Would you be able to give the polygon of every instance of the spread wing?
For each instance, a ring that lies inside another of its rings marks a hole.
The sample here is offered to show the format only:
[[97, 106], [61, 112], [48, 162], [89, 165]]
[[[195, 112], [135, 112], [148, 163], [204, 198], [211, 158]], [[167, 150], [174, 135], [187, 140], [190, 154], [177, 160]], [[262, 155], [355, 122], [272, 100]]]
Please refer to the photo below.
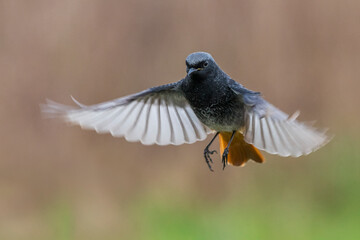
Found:
[[277, 154], [281, 156], [289, 156], [298, 157], [302, 155], [306, 155], [316, 150], [326, 144], [330, 139], [326, 136], [324, 131], [320, 131], [311, 126], [296, 120], [296, 119], [300, 112], [296, 112], [291, 117], [263, 99], [259, 93], [248, 90], [240, 85], [241, 84], [232, 83], [232, 89], [241, 96], [247, 107], [247, 114], [246, 125], [244, 133], [245, 141], [252, 144], [259, 149], [264, 150], [272, 154]]
[[124, 137], [129, 141], [139, 141], [146, 145], [154, 144], [165, 145], [171, 144], [178, 145], [185, 143], [192, 143], [200, 140], [204, 140], [211, 131], [199, 121], [189, 104], [181, 92], [177, 90], [177, 83], [174, 83], [149, 89], [142, 92], [125, 97], [94, 105], [88, 106], [83, 105], [74, 100], [79, 107], [70, 107], [48, 100], [46, 104], [42, 105], [42, 111], [49, 116], [60, 117], [73, 124], [80, 125], [82, 128], [94, 130], [99, 133], [109, 133], [115, 137]]

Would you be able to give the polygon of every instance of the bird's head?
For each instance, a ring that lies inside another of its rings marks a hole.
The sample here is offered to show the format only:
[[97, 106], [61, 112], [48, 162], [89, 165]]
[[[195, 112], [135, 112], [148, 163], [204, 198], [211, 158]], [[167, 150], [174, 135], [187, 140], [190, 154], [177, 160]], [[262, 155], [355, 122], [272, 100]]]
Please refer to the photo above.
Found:
[[212, 75], [217, 71], [218, 67], [213, 58], [209, 53], [203, 52], [197, 52], [190, 54], [186, 59], [186, 71], [188, 76], [193, 80], [204, 79]]

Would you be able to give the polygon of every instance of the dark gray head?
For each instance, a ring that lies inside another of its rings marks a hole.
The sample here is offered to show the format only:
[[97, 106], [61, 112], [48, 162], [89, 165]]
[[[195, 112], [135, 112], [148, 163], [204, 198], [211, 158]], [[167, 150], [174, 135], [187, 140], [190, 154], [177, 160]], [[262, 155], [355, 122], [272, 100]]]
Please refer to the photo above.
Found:
[[209, 53], [203, 52], [197, 52], [190, 54], [186, 59], [186, 71], [189, 77], [194, 80], [197, 79], [204, 79], [208, 77], [214, 76], [220, 69], [213, 58]]

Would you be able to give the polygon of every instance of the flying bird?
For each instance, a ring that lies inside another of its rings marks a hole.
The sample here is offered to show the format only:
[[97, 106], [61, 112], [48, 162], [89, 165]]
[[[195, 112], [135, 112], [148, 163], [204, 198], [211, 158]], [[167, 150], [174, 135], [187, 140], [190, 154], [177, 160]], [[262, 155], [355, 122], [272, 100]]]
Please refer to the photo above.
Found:
[[143, 144], [176, 145], [204, 140], [208, 134], [216, 133], [204, 150], [204, 158], [211, 172], [213, 160], [210, 156], [217, 151], [211, 151], [210, 146], [218, 136], [223, 169], [227, 165], [242, 166], [250, 159], [261, 164], [265, 159], [259, 150], [263, 150], [271, 154], [296, 157], [308, 154], [318, 149], [329, 141], [324, 131], [318, 130], [310, 125], [297, 121], [298, 112], [290, 116], [266, 101], [259, 92], [251, 91], [229, 77], [217, 64], [212, 56], [205, 52], [196, 52], [189, 55], [186, 59], [186, 76], [177, 82], [155, 87], [121, 98], [93, 105], [83, 105], [73, 98], [78, 107], [63, 105], [50, 100], [41, 106], [43, 112], [52, 117], [59, 117], [70, 123], [78, 125], [86, 129], [92, 129], [99, 133], [109, 133], [115, 137], [124, 137], [128, 141], [139, 141]]

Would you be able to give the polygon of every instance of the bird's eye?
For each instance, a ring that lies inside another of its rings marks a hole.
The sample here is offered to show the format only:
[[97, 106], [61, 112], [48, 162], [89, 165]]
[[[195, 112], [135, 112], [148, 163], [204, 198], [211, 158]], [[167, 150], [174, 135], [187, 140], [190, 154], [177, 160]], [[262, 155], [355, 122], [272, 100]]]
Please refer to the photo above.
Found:
[[208, 62], [207, 61], [203, 63], [203, 67], [207, 67], [208, 66]]

